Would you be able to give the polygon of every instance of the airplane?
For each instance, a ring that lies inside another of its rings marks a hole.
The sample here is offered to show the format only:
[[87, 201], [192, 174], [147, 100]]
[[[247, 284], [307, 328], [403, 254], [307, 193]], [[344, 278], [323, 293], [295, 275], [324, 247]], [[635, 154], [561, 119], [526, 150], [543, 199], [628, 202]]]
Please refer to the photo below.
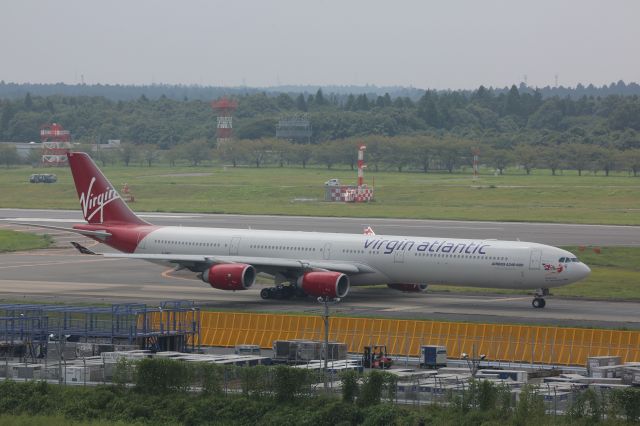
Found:
[[67, 155], [84, 218], [87, 223], [73, 225], [73, 229], [46, 225], [38, 227], [75, 232], [117, 249], [117, 253], [97, 253], [76, 243], [72, 243], [82, 254], [127, 259], [138, 259], [192, 271], [213, 288], [233, 291], [251, 288], [259, 273], [273, 277], [275, 286], [261, 289], [260, 296], [264, 299], [309, 295], [327, 300], [346, 297], [351, 286], [387, 284], [389, 288], [406, 292], [420, 292], [426, 290], [428, 283], [478, 287], [534, 290], [533, 308], [544, 308], [549, 289], [578, 281], [589, 275], [590, 269], [573, 254], [563, 249], [532, 242], [377, 235], [369, 226], [363, 234], [355, 234], [168, 226], [156, 226], [138, 217], [123, 200], [88, 154], [70, 151]]

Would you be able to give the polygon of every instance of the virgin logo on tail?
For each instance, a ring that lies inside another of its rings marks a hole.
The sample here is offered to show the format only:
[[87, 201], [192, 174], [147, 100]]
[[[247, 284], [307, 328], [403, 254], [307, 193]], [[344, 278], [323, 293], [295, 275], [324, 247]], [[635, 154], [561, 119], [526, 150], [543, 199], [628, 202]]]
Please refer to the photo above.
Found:
[[94, 195], [92, 192], [93, 187], [97, 177], [92, 177], [87, 191], [80, 194], [80, 202], [84, 217], [87, 222], [90, 222], [93, 217], [98, 213], [100, 213], [100, 219], [99, 223], [102, 223], [104, 218], [104, 208], [111, 202], [121, 198], [115, 189], [108, 186], [106, 190], [100, 194]]

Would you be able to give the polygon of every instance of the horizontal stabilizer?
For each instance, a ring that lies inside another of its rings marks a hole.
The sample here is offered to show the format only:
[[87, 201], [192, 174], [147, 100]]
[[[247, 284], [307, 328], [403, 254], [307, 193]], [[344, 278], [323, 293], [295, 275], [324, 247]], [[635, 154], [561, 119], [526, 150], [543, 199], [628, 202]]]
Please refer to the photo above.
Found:
[[109, 232], [101, 230], [95, 231], [78, 229], [61, 227], [49, 225], [34, 224], [30, 223], [18, 222], [9, 222], [16, 225], [33, 227], [47, 229], [62, 231], [66, 232], [75, 233], [87, 236], [103, 237], [103, 238], [111, 236]]
[[98, 254], [89, 249], [76, 242], [74, 242], [72, 241], [71, 243], [80, 253], [90, 255], [96, 255]]

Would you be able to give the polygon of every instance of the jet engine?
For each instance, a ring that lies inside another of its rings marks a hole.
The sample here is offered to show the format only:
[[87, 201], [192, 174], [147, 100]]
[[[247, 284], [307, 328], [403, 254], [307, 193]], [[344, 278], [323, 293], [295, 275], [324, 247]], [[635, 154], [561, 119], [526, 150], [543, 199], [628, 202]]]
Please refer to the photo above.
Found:
[[427, 287], [427, 284], [411, 284], [401, 283], [397, 283], [395, 284], [388, 284], [387, 286], [392, 289], [405, 292], [421, 292], [426, 291]]
[[308, 272], [298, 279], [298, 287], [302, 289], [306, 294], [317, 297], [340, 298], [345, 297], [348, 293], [350, 285], [349, 278], [344, 274], [337, 272], [328, 272]]
[[210, 285], [214, 288], [224, 290], [244, 290], [249, 288], [254, 284], [256, 277], [256, 271], [253, 266], [245, 264], [237, 264], [217, 264], [212, 266], [203, 272], [202, 276], [202, 280]]

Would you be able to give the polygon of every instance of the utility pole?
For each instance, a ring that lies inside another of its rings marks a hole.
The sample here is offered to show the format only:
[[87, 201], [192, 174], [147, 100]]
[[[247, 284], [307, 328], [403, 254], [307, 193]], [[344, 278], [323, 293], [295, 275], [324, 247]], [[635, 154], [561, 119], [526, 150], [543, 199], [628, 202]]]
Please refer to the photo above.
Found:
[[473, 352], [470, 358], [467, 353], [462, 353], [460, 357], [466, 361], [471, 374], [472, 378], [475, 379], [479, 368], [480, 362], [486, 358], [486, 354], [482, 354], [478, 356], [476, 354], [476, 344], [474, 343], [472, 347]]

